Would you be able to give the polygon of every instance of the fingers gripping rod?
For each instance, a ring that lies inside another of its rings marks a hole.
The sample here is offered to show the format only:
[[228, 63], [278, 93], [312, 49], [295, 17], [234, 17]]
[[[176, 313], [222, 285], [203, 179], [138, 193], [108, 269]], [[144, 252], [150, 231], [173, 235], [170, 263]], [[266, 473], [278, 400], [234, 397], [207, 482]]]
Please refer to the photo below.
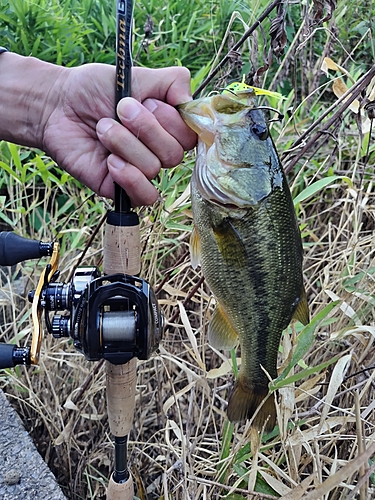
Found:
[[[134, 416], [136, 375], [136, 358], [132, 358], [127, 364], [116, 365], [106, 362], [107, 405], [110, 430], [115, 439], [115, 452], [114, 471], [111, 476], [107, 491], [107, 500], [133, 500], [134, 494], [134, 489], [132, 477], [127, 468], [127, 438], [131, 430]], [[130, 199], [122, 188], [115, 183], [115, 211], [108, 213], [105, 231], [103, 272], [107, 274], [119, 272], [131, 275], [138, 275], [140, 271], [140, 243], [139, 220], [137, 214], [131, 210]], [[131, 52], [132, 4], [131, 0], [117, 0], [116, 5], [117, 18], [116, 49], [116, 76], [115, 107], [123, 97], [129, 97], [131, 93]]]

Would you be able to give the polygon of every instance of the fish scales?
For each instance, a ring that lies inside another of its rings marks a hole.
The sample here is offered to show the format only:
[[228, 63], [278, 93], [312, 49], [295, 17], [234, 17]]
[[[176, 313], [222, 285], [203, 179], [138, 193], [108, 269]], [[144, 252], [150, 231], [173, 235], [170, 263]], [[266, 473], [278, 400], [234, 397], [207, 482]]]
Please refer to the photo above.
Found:
[[209, 343], [217, 348], [232, 348], [239, 337], [241, 348], [241, 364], [239, 376], [228, 402], [228, 418], [232, 421], [239, 421], [256, 416], [253, 423], [256, 427], [270, 429], [275, 425], [276, 413], [273, 396], [267, 398], [269, 381], [277, 376], [277, 357], [281, 335], [295, 314], [305, 323], [309, 320], [302, 276], [302, 243], [289, 188], [273, 143], [268, 134], [263, 113], [257, 110], [252, 96], [246, 95], [246, 101], [231, 103], [229, 112], [226, 107], [229, 97], [223, 100], [204, 97], [204, 104], [210, 104], [211, 127], [206, 119], [202, 122], [199, 115], [203, 99], [184, 105], [181, 115], [199, 135], [198, 153], [191, 184], [192, 205], [195, 229], [192, 238], [192, 261], [200, 260], [204, 276], [218, 303], [209, 327]]
[[[301, 250], [298, 245], [290, 245], [294, 241], [298, 241], [298, 229], [290, 216], [290, 201], [286, 191], [276, 191], [260, 204], [256, 211], [250, 210], [239, 220], [233, 219], [231, 223], [246, 249], [246, 259], [237, 262], [222, 258], [214, 233], [209, 229], [213, 226], [218, 227], [227, 220], [199, 195], [198, 191], [193, 189], [193, 209], [197, 217], [196, 228], [200, 235], [202, 271], [207, 278], [207, 282], [219, 302], [225, 305], [226, 312], [235, 329], [242, 340], [241, 345], [251, 347], [252, 354], [249, 360], [241, 359], [261, 383], [267, 383], [266, 377], [258, 368], [260, 360], [272, 378], [276, 377], [275, 361], [279, 343], [271, 333], [275, 331], [280, 332], [287, 327], [293, 315], [295, 305], [303, 287], [301, 273], [294, 271], [301, 266]], [[277, 213], [281, 223], [274, 224], [273, 219]], [[248, 335], [250, 330], [254, 335]]]

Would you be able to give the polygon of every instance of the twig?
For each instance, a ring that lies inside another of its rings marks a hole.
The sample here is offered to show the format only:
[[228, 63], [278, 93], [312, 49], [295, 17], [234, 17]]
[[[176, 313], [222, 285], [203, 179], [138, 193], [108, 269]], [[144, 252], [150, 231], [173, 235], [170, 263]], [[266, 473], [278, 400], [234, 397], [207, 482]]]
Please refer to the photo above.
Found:
[[345, 500], [351, 500], [355, 497], [358, 492], [358, 491], [369, 479], [371, 475], [375, 470], [375, 463], [374, 461], [367, 471], [366, 474], [359, 479], [357, 484], [353, 489], [344, 499]]
[[266, 17], [271, 13], [274, 8], [280, 4], [282, 0], [274, 0], [264, 11], [256, 21], [244, 34], [240, 39], [231, 49], [217, 65], [201, 84], [198, 88], [193, 94], [193, 98], [196, 98], [198, 95], [216, 75], [229, 59], [232, 53], [239, 49], [246, 40], [255, 30]]
[[86, 378], [79, 388], [79, 389], [75, 395], [71, 398], [72, 403], [76, 405], [86, 391], [91, 383], [93, 378], [98, 372], [101, 368], [104, 363], [104, 359], [101, 359], [94, 367], [93, 369]]
[[328, 477], [325, 481], [303, 497], [304, 500], [317, 500], [322, 498], [328, 493], [338, 486], [342, 482], [350, 476], [359, 470], [360, 466], [368, 461], [368, 460], [375, 452], [375, 443], [373, 443], [363, 454], [359, 455], [356, 459], [352, 460], [345, 465], [341, 468], [334, 474]]
[[[303, 418], [307, 418], [314, 415], [320, 415], [319, 406], [325, 404], [326, 395], [323, 398], [319, 399], [315, 405], [309, 410], [304, 412], [299, 413], [298, 416], [299, 419]], [[333, 399], [334, 402], [336, 399], [340, 399], [344, 394], [350, 393], [366, 384], [367, 380], [366, 379], [362, 381], [353, 386], [348, 388], [341, 392], [336, 394]], [[331, 406], [334, 408], [338, 409], [338, 407]]]
[[[188, 302], [195, 294], [201, 285], [204, 281], [204, 276], [201, 276], [201, 277], [194, 287], [192, 288], [190, 292], [186, 297], [183, 302], [183, 305], [186, 306]], [[175, 321], [179, 314], [179, 308], [176, 308], [175, 312], [169, 320], [170, 323], [173, 323]]]
[[82, 262], [94, 239], [102, 226], [106, 220], [108, 211], [106, 212], [95, 227], [93, 232], [92, 233], [86, 246], [79, 258], [77, 263], [76, 264], [72, 269], [67, 279], [67, 282], [70, 282], [72, 280], [74, 273], [78, 267], [79, 267]]
[[[359, 392], [355, 391], [354, 395], [355, 407], [356, 427], [357, 441], [358, 455], [361, 455], [365, 451], [364, 446], [363, 437], [361, 416]], [[366, 484], [363, 483], [360, 489], [360, 500], [366, 500], [367, 495], [366, 494]], [[365, 476], [366, 472], [365, 464], [362, 464], [359, 469], [359, 475], [362, 479]]]
[[[353, 85], [350, 89], [322, 114], [320, 118], [303, 133], [292, 146], [293, 149], [304, 141], [304, 140], [321, 122], [324, 118], [338, 106], [338, 104], [343, 103], [342, 105], [327, 122], [324, 127], [315, 134], [303, 147], [297, 155], [292, 158], [289, 164], [285, 167], [285, 172], [289, 173], [304, 154], [319, 138], [322, 135], [327, 132], [327, 131], [359, 95], [362, 91], [371, 81], [375, 74], [375, 65], [368, 72]], [[292, 153], [285, 152], [287, 153], [281, 156], [283, 160]]]
[[186, 251], [177, 261], [172, 268], [167, 271], [166, 272], [162, 280], [156, 289], [155, 292], [156, 295], [160, 293], [163, 288], [164, 285], [169, 278], [171, 274], [178, 266], [184, 262], [190, 251]]

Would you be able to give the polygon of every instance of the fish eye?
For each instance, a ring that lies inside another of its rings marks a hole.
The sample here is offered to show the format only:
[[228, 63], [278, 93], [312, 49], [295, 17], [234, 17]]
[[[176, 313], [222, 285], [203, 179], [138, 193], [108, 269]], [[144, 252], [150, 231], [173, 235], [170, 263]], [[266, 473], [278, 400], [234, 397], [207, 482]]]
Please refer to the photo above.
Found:
[[259, 139], [263, 141], [267, 139], [269, 134], [268, 131], [268, 127], [264, 124], [258, 123], [254, 123], [256, 124], [251, 125], [250, 129]]

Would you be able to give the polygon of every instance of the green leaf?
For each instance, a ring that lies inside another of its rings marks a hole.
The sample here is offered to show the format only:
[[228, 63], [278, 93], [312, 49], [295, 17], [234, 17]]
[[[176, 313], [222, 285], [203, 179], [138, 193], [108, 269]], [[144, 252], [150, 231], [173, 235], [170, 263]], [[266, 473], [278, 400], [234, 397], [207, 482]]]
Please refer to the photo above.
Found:
[[14, 222], [3, 213], [5, 212], [0, 211], [0, 219], [4, 221], [7, 224], [12, 227], [14, 226]]
[[209, 63], [204, 66], [201, 67], [192, 78], [191, 81], [191, 89], [193, 93], [199, 86], [202, 82], [203, 80], [208, 74], [211, 68], [211, 60]]
[[10, 166], [5, 163], [1, 161], [0, 162], [0, 166], [4, 171], [8, 173], [10, 177], [15, 179], [19, 182], [21, 182], [21, 178]]
[[238, 476], [239, 476], [239, 478], [245, 477], [249, 472], [248, 468], [242, 465], [238, 464], [234, 464], [233, 467], [233, 468]]
[[[373, 472], [370, 476], [370, 478], [371, 484], [375, 485], [375, 472]], [[371, 468], [372, 464], [373, 466], [374, 460], [370, 459], [369, 458], [368, 463]]]
[[236, 355], [236, 351], [235, 349], [231, 349], [230, 352], [232, 363], [233, 370], [234, 376], [237, 381], [238, 378], [238, 368]]
[[299, 203], [313, 196], [321, 191], [326, 187], [336, 181], [340, 179], [346, 183], [350, 186], [352, 186], [352, 182], [349, 178], [345, 176], [341, 176], [333, 175], [319, 180], [314, 182], [308, 186], [298, 195], [294, 198], [293, 202], [295, 206]]
[[[220, 461], [221, 463], [217, 465], [217, 470], [219, 474], [219, 482], [224, 483], [226, 475], [226, 469], [227, 465], [224, 460], [229, 456], [231, 448], [232, 439], [234, 430], [234, 424], [226, 420], [224, 425], [222, 445], [221, 450]], [[224, 463], [221, 462], [224, 461]]]
[[320, 324], [339, 303], [339, 301], [335, 301], [329, 304], [312, 319], [308, 325], [306, 325], [298, 336], [296, 348], [291, 360], [281, 375], [274, 380], [270, 386], [270, 390], [273, 391], [287, 384], [281, 384], [282, 381], [285, 380], [292, 368], [297, 365], [300, 360], [305, 356], [313, 343], [315, 336], [315, 330]]
[[267, 495], [272, 495], [278, 497], [280, 496], [266, 481], [258, 472], [254, 490], [260, 493]]
[[290, 384], [292, 384], [298, 381], [320, 372], [332, 364], [336, 363], [339, 359], [339, 356], [335, 356], [326, 362], [306, 369], [299, 372], [287, 378], [282, 379], [281, 380], [279, 376], [270, 386], [270, 391], [278, 390]]
[[[21, 172], [21, 174], [23, 173], [23, 169], [19, 154], [19, 147], [12, 143], [8, 143], [8, 147], [11, 154], [11, 157], [15, 166], [17, 169], [17, 170]], [[21, 178], [23, 181], [22, 177]]]

